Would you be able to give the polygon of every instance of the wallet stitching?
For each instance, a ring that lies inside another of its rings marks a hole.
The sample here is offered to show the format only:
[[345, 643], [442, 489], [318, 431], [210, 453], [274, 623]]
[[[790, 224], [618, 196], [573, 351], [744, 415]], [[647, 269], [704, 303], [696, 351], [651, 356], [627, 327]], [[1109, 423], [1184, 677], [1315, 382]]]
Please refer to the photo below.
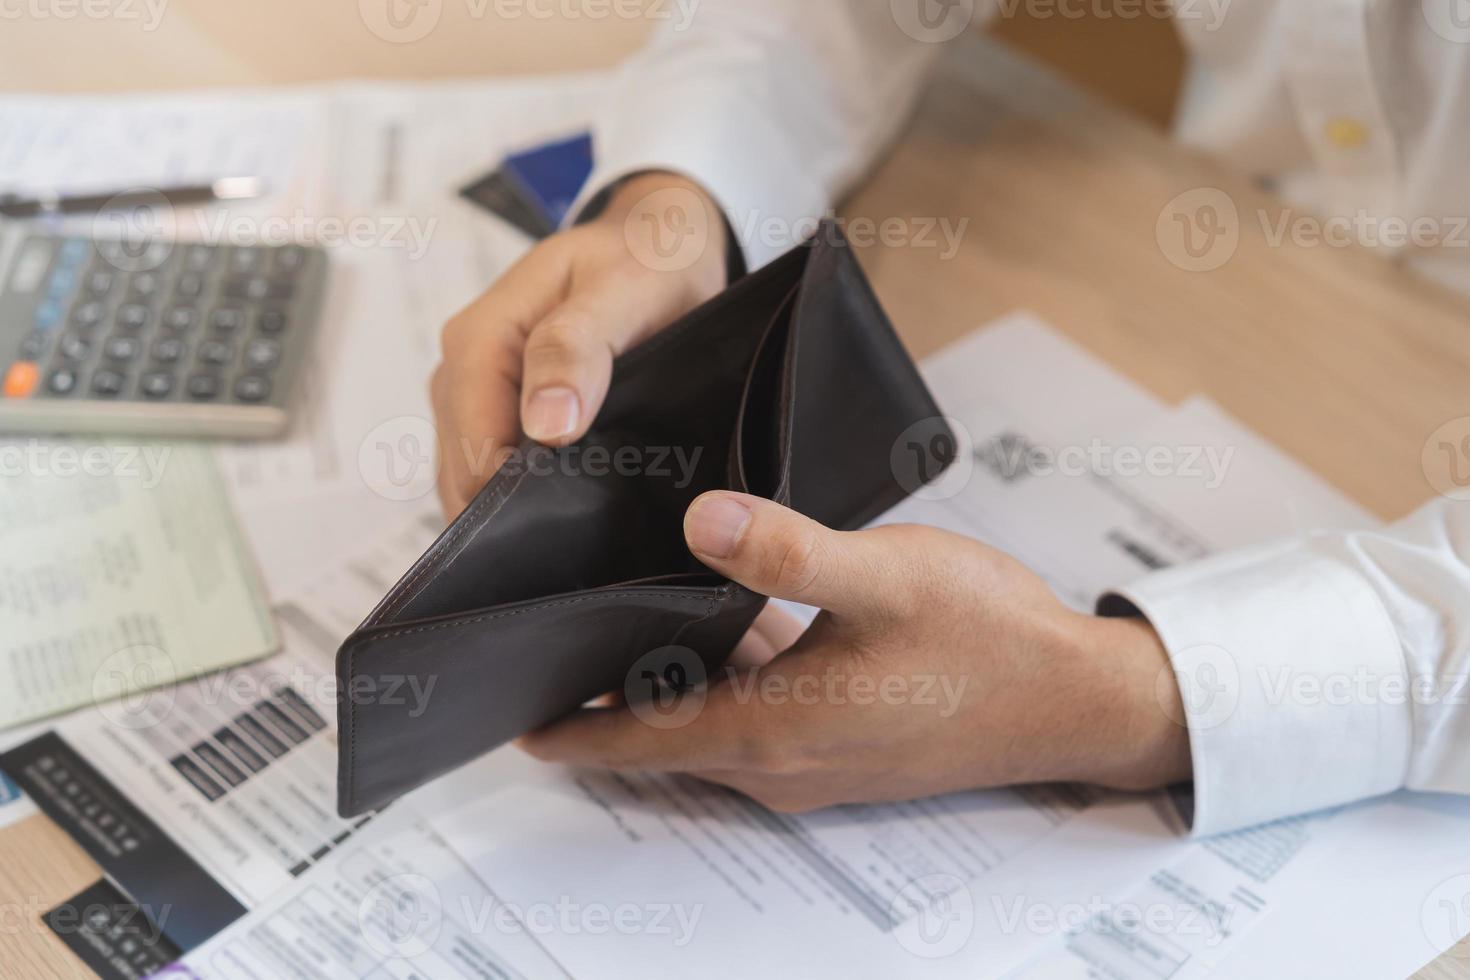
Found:
[[675, 634], [673, 639], [675, 643], [682, 639], [688, 631], [707, 621], [713, 616], [717, 604], [735, 593], [727, 587], [721, 587], [721, 589], [712, 594], [703, 614], [698, 619], [685, 622]]
[[[552, 601], [531, 606], [481, 615], [476, 617], [396, 630], [369, 638], [362, 644], [346, 647], [348, 677], [355, 676], [355, 660], [359, 647], [391, 638], [459, 626], [465, 626], [551, 608], [604, 599], [630, 597], [703, 601], [687, 594], [673, 593], [631, 593], [624, 590]], [[347, 699], [346, 747], [347, 763], [343, 773], [347, 800], [354, 809], [357, 802], [355, 771], [356, 711], [352, 700]], [[703, 616], [696, 623], [705, 621], [713, 615], [716, 604], [729, 598], [734, 592], [723, 587], [710, 597]], [[679, 634], [690, 625], [686, 623]]]
[[693, 596], [686, 593], [664, 593], [615, 591], [566, 599], [554, 600], [530, 606], [484, 614], [466, 619], [456, 619], [443, 622], [403, 628], [367, 638], [365, 643], [369, 645], [379, 641], [401, 636], [467, 625], [534, 612], [550, 608], [611, 598], [652, 598], [703, 601], [702, 597]]
[[[468, 519], [463, 526], [436, 549], [436, 558], [441, 557], [474, 530], [483, 527], [483, 521], [492, 515], [481, 516], [478, 512], [484, 509], [496, 495], [488, 494], [479, 499], [468, 511]], [[436, 561], [425, 560], [419, 569], [404, 585], [398, 602], [389, 611], [396, 614], [415, 598], [420, 590], [415, 588], [426, 575], [440, 567]], [[505, 489], [494, 509], [496, 513], [508, 502], [523, 481], [524, 473], [519, 473], [513, 484], [503, 472], [491, 480], [496, 490]]]

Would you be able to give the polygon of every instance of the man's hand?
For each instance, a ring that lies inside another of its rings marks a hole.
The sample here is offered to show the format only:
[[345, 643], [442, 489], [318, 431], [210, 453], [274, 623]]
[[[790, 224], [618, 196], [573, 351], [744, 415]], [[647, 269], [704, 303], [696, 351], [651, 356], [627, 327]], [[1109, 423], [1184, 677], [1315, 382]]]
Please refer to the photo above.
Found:
[[[586, 708], [519, 741], [523, 748], [540, 759], [613, 769], [685, 772], [733, 787], [776, 809], [797, 811], [850, 802], [904, 799], [961, 789], [1041, 781], [1084, 781], [1124, 789], [1150, 788], [1189, 778], [1188, 732], [1170, 719], [1182, 716], [1167, 656], [1151, 628], [1142, 619], [1104, 619], [1078, 614], [1062, 605], [1043, 582], [1010, 557], [969, 539], [922, 526], [891, 526], [851, 533], [832, 531], [772, 502], [736, 493], [713, 492], [696, 499], [685, 519], [689, 548], [709, 567], [761, 593], [820, 607], [825, 611], [791, 647], [758, 667], [733, 667], [711, 679], [698, 714], [676, 731], [646, 724], [627, 704]], [[781, 635], [781, 627], [765, 615], [750, 640]]]
[[449, 321], [442, 333], [443, 360], [432, 377], [431, 392], [440, 452], [439, 494], [448, 518], [458, 514], [524, 435], [548, 445], [567, 445], [585, 434], [607, 393], [614, 358], [725, 288], [726, 247], [722, 221], [711, 199], [694, 184], [668, 173], [648, 173], [624, 182], [597, 219], [556, 235], [539, 244], [476, 301]]

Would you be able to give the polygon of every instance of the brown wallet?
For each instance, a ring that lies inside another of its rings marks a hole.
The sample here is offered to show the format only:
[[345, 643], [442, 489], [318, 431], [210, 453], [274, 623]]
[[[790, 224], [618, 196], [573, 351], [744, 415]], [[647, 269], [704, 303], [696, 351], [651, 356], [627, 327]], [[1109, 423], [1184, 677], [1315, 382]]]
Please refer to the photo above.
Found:
[[[705, 568], [686, 548], [681, 526], [688, 504], [708, 489], [732, 489], [773, 499], [834, 528], [853, 529], [870, 521], [949, 465], [955, 441], [836, 225], [824, 221], [813, 239], [733, 286], [616, 361], [609, 393], [587, 437], [564, 450], [524, 444], [339, 649], [339, 811], [346, 817], [363, 813], [623, 685], [631, 668], [654, 650], [692, 650], [708, 673], [721, 665], [767, 600]], [[374, 693], [406, 689], [430, 692], [422, 705]]]

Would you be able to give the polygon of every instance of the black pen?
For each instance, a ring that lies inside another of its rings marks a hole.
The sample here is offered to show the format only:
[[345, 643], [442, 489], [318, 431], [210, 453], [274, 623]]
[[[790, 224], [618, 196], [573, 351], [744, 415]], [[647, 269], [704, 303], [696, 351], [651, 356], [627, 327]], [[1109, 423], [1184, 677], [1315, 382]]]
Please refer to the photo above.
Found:
[[155, 188], [139, 187], [106, 192], [73, 194], [40, 193], [26, 196], [0, 193], [0, 215], [10, 218], [23, 219], [52, 215], [101, 212], [166, 203], [170, 206], [184, 206], [216, 201], [250, 199], [262, 195], [266, 184], [258, 177], [229, 177], [202, 184]]

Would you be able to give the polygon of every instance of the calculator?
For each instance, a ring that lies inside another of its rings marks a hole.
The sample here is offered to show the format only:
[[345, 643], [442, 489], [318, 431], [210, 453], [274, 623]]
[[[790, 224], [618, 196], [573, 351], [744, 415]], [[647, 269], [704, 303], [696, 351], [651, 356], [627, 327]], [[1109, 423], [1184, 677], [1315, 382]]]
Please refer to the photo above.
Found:
[[0, 433], [123, 433], [145, 435], [265, 437], [286, 429], [291, 390], [303, 368], [321, 313], [329, 265], [324, 250], [304, 245], [236, 245], [189, 243], [158, 239], [105, 241], [53, 232], [15, 236], [0, 298]]

